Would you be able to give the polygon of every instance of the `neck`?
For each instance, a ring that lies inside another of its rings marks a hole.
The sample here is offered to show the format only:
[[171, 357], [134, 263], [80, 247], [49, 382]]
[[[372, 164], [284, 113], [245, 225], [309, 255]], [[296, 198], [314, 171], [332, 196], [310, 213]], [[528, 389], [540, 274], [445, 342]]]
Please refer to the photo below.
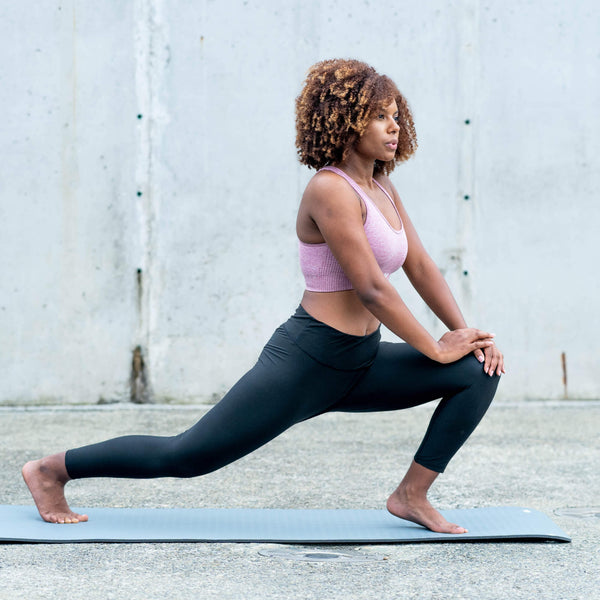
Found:
[[352, 152], [344, 160], [337, 164], [335, 166], [341, 169], [359, 184], [369, 187], [372, 183], [374, 168], [374, 160], [365, 158], [357, 155], [358, 154]]

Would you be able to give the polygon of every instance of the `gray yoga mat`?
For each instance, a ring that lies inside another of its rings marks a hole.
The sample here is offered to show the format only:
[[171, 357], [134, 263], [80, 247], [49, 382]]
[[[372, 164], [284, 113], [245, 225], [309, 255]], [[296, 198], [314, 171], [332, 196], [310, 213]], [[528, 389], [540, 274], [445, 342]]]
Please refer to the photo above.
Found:
[[84, 523], [61, 525], [47, 523], [42, 520], [33, 506], [5, 506], [0, 506], [0, 542], [45, 543], [108, 542], [229, 542], [330, 543], [348, 543], [457, 542], [491, 540], [546, 540], [569, 542], [570, 538], [544, 514], [533, 509], [513, 507], [496, 507], [440, 511], [449, 521], [458, 523], [469, 530], [467, 534], [439, 534], [407, 521], [395, 517], [383, 510], [360, 510], [250, 509], [185, 509], [181, 508], [161, 509], [137, 508], [74, 508], [81, 514], [88, 514], [90, 520]]

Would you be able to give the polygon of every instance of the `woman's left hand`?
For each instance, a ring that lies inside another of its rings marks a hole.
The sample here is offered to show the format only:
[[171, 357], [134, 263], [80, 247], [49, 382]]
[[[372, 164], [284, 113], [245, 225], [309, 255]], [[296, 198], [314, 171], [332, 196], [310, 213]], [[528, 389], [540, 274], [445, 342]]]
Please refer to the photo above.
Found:
[[492, 377], [495, 374], [499, 376], [505, 373], [504, 362], [504, 357], [495, 344], [494, 345], [481, 349], [475, 350], [474, 354], [479, 361], [483, 363], [484, 372]]

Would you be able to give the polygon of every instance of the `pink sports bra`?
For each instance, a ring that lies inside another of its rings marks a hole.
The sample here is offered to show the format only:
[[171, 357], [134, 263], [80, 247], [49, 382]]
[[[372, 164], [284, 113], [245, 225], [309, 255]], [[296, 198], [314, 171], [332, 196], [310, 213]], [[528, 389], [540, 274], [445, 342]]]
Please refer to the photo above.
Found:
[[[400, 268], [403, 264], [406, 258], [408, 248], [406, 235], [403, 227], [399, 231], [393, 228], [374, 203], [353, 179], [340, 169], [331, 166], [327, 166], [320, 170], [329, 170], [343, 177], [352, 187], [363, 201], [366, 208], [366, 218], [364, 224], [364, 229], [369, 243], [379, 266], [386, 277]], [[333, 292], [353, 289], [352, 285], [326, 243], [311, 244], [299, 241], [299, 250], [300, 266], [306, 282], [307, 291], [324, 292]], [[401, 222], [400, 216], [393, 200], [388, 193], [377, 181], [373, 180], [389, 199]]]

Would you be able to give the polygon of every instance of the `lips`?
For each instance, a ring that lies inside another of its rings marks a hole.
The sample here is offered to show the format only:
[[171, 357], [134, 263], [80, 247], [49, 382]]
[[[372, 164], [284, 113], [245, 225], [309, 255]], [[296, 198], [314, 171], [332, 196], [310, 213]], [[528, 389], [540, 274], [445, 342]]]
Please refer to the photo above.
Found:
[[395, 140], [393, 141], [388, 142], [384, 145], [388, 148], [392, 150], [394, 150], [397, 148], [398, 142]]

